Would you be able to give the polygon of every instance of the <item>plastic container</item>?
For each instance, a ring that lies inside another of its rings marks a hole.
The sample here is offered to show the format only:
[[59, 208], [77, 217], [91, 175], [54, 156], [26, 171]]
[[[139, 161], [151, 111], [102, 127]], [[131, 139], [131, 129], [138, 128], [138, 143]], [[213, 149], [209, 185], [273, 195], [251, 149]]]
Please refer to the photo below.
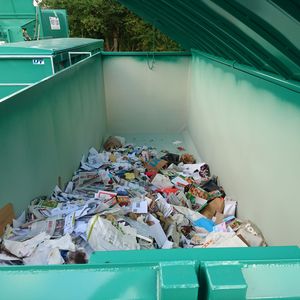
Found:
[[14, 299], [194, 299], [201, 297], [205, 299], [298, 299], [300, 295], [298, 280], [300, 272], [300, 251], [298, 247], [288, 245], [299, 245], [299, 226], [297, 221], [299, 204], [297, 193], [300, 142], [298, 133], [300, 126], [299, 93], [290, 90], [209, 59], [194, 51], [190, 53], [169, 53], [150, 55], [146, 53], [98, 53], [12, 95], [2, 99], [0, 103], [0, 135], [1, 139], [0, 156], [0, 204], [12, 202], [17, 213], [21, 212], [35, 196], [50, 193], [54, 185], [59, 181], [66, 183], [78, 166], [81, 156], [92, 146], [100, 148], [105, 137], [110, 134], [124, 135], [130, 141], [141, 143], [151, 143], [168, 148], [174, 147], [172, 142], [178, 139], [182, 140], [187, 150], [210, 164], [213, 173], [217, 173], [226, 191], [239, 202], [238, 214], [255, 222], [262, 230], [268, 243], [279, 247], [232, 249], [184, 249], [117, 252], [98, 252], [93, 255], [88, 265], [32, 267], [16, 267], [0, 268], [0, 287], [3, 297]]

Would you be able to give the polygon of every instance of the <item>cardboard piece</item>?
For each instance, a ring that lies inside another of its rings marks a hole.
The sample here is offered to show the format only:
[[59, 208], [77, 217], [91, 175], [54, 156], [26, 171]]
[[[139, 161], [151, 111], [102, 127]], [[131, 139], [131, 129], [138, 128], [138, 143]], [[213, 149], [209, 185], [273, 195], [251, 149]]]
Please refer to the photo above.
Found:
[[237, 236], [241, 238], [246, 244], [252, 247], [266, 246], [266, 242], [265, 241], [262, 233], [258, 227], [253, 223], [250, 221], [248, 221], [243, 223], [240, 227], [237, 232]]
[[223, 216], [225, 215], [219, 212], [216, 212], [215, 219], [215, 224], [217, 224], [217, 225], [223, 222], [225, 216]]
[[9, 224], [12, 224], [13, 220], [15, 217], [15, 215], [12, 204], [10, 202], [0, 209], [0, 236], [2, 236], [5, 231], [5, 227]]
[[155, 158], [150, 161], [146, 163], [145, 162], [145, 167], [147, 170], [148, 171], [153, 172], [157, 172], [163, 168], [163, 167], [167, 166], [168, 162], [166, 160], [160, 159]]
[[217, 212], [222, 213], [223, 213], [224, 209], [224, 199], [222, 198], [215, 198], [215, 199], [208, 203], [206, 207], [202, 210], [201, 209], [201, 214], [202, 214], [208, 218], [211, 219], [214, 217]]
[[111, 136], [109, 137], [108, 137], [103, 146], [103, 148], [107, 151], [109, 151], [113, 149], [117, 149], [121, 147], [122, 147], [122, 143], [121, 142], [118, 138]]

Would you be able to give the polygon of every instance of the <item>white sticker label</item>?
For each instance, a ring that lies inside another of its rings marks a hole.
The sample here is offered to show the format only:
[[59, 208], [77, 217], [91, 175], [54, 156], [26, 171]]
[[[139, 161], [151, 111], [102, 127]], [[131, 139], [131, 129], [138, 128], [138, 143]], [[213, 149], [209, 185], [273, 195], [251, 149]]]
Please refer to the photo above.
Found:
[[45, 63], [44, 59], [33, 59], [32, 61], [34, 65], [44, 65]]
[[58, 30], [62, 29], [60, 27], [60, 22], [58, 17], [49, 17], [50, 22], [51, 30]]

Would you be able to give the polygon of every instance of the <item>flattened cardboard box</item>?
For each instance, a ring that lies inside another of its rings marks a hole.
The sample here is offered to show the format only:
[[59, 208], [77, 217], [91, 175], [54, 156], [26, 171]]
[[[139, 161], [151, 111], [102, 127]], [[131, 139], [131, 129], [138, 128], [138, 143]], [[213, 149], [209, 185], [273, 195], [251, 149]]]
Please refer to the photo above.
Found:
[[0, 236], [2, 236], [5, 230], [6, 225], [8, 224], [12, 224], [13, 220], [15, 217], [15, 216], [12, 204], [10, 203], [9, 203], [4, 206], [4, 207], [0, 209]]
[[145, 163], [145, 168], [149, 171], [154, 171], [158, 172], [159, 171], [168, 164], [168, 162], [162, 159], [153, 159], [150, 161]]

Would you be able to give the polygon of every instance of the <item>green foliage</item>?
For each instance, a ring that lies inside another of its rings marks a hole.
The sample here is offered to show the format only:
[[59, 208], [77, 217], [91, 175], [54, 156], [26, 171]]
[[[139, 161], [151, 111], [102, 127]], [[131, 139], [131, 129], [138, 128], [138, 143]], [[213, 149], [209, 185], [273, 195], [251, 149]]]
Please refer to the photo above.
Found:
[[146, 23], [115, 0], [44, 0], [44, 5], [50, 8], [62, 8], [66, 9], [69, 17], [70, 32], [71, 36], [78, 37], [101, 38], [105, 40], [105, 51], [176, 51], [180, 50], [180, 46], [158, 30], [154, 29], [152, 25]]

